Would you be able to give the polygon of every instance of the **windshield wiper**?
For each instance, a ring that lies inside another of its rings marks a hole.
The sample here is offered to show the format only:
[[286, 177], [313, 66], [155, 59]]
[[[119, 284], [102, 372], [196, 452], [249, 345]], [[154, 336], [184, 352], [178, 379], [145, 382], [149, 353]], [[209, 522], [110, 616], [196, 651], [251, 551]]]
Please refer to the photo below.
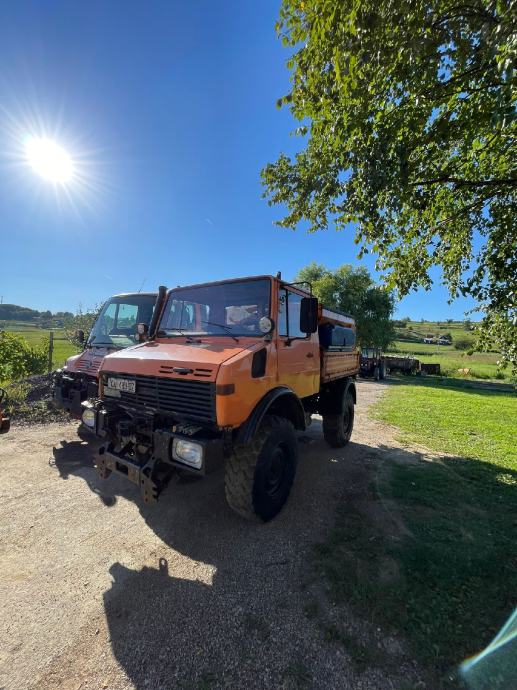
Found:
[[224, 324], [216, 323], [217, 322], [206, 321], [202, 320], [201, 323], [204, 324], [212, 325], [224, 329], [230, 337], [231, 337], [237, 342], [239, 342], [238, 338], [233, 334], [230, 327]]
[[174, 328], [169, 331], [165, 330], [160, 330], [155, 334], [159, 337], [174, 337], [171, 332], [172, 330], [182, 336], [186, 337], [188, 342], [200, 342], [191, 335], [178, 328]]

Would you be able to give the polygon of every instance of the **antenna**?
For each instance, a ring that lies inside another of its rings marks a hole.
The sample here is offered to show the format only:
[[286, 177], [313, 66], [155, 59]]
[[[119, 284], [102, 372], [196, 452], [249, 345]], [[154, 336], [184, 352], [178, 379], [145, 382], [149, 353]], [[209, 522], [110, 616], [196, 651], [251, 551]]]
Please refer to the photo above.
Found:
[[138, 291], [138, 293], [140, 293], [146, 281], [146, 277], [145, 276]]

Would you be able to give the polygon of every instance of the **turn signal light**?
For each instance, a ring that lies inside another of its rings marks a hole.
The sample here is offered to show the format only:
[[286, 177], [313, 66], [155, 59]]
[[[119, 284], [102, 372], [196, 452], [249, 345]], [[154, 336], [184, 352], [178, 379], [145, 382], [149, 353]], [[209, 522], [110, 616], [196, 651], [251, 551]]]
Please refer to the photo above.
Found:
[[231, 383], [232, 384], [217, 384], [216, 387], [216, 394], [224, 396], [233, 394], [235, 391], [235, 384]]

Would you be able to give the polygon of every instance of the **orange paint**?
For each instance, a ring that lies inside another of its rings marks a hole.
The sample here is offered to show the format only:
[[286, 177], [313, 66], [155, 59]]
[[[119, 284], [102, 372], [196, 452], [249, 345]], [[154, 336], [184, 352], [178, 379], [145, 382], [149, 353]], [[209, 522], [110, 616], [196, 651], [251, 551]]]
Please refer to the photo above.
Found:
[[[270, 280], [271, 290], [270, 312], [269, 316], [277, 326], [269, 336], [238, 336], [238, 342], [228, 335], [196, 335], [189, 338], [185, 336], [158, 337], [153, 341], [125, 349], [105, 357], [100, 370], [102, 374], [112, 374], [138, 375], [210, 382], [222, 386], [234, 385], [234, 393], [216, 396], [216, 409], [217, 425], [221, 428], [236, 428], [246, 421], [257, 404], [270, 390], [280, 386], [288, 386], [300, 399], [317, 394], [320, 390], [322, 359], [317, 332], [300, 338], [292, 338], [279, 334], [279, 291], [284, 291], [286, 287], [298, 297], [304, 297], [308, 294], [295, 287], [286, 286], [280, 279], [262, 275], [259, 279]], [[267, 350], [265, 374], [253, 379], [252, 372], [253, 354], [262, 349]], [[354, 327], [353, 319], [343, 317], [334, 313], [330, 314], [320, 308], [319, 317], [320, 324], [326, 321]], [[355, 358], [357, 367], [347, 366], [351, 376], [359, 370], [358, 354]], [[194, 315], [195, 323], [202, 323], [203, 315], [197, 309]]]

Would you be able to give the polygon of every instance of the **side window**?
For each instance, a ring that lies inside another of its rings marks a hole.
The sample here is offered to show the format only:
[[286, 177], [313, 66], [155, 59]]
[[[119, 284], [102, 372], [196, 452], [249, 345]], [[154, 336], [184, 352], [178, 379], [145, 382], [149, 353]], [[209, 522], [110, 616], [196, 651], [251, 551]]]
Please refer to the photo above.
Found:
[[279, 335], [284, 336], [288, 336], [292, 338], [299, 337], [305, 338], [307, 335], [300, 330], [300, 316], [302, 295], [286, 290], [282, 289], [279, 294], [278, 329]]

